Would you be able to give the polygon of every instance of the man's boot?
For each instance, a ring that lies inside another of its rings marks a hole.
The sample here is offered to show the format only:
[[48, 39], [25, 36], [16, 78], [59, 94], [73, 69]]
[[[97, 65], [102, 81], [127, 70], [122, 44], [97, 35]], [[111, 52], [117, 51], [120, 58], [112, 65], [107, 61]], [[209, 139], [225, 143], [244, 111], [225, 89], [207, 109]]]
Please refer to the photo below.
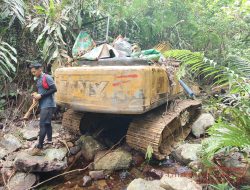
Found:
[[43, 154], [42, 149], [36, 147], [32, 149], [30, 153], [31, 156], [42, 156]]

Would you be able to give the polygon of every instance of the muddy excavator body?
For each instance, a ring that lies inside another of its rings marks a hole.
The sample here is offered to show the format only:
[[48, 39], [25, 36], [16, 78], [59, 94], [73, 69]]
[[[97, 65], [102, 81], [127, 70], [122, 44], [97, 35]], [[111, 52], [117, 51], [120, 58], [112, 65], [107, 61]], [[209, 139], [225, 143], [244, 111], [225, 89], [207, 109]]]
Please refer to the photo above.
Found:
[[[134, 148], [145, 152], [148, 146], [152, 147], [156, 158], [161, 159], [165, 158], [174, 147], [175, 143], [186, 137], [190, 130], [189, 124], [198, 116], [199, 101], [191, 100], [176, 100], [184, 92], [177, 79], [176, 74], [178, 67], [172, 67], [171, 73], [166, 71], [166, 67], [161, 66], [150, 63], [146, 60], [131, 58], [112, 58], [95, 61], [78, 61], [79, 66], [73, 67], [58, 68], [55, 72], [55, 80], [57, 88], [56, 99], [57, 104], [71, 108], [64, 114], [63, 121], [63, 125], [74, 130], [78, 130], [80, 126], [87, 127], [90, 121], [86, 122], [86, 125], [81, 123], [84, 119], [84, 113], [92, 113], [118, 115], [127, 115], [133, 118], [127, 131], [126, 140], [129, 145]], [[167, 110], [170, 102], [174, 102], [175, 106], [172, 110]]]

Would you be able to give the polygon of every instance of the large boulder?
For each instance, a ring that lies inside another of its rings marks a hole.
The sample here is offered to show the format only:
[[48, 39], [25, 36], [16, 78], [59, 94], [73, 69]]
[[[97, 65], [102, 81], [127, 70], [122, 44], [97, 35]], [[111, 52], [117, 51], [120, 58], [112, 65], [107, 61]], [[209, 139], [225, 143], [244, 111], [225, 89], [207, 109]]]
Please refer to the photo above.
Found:
[[44, 151], [45, 156], [32, 156], [26, 152], [20, 152], [16, 157], [14, 163], [14, 165], [17, 171], [32, 172], [43, 172], [56, 171], [60, 171], [66, 168], [67, 166], [67, 162], [65, 157], [67, 152], [68, 151], [64, 148], [59, 148], [61, 149], [48, 149]]
[[97, 141], [91, 136], [81, 136], [80, 139], [81, 143], [80, 144], [83, 157], [88, 161], [92, 161], [94, 158], [96, 153], [104, 149], [104, 146]]
[[160, 179], [161, 184], [160, 186], [165, 189], [168, 190], [198, 190], [202, 190], [202, 187], [199, 185], [193, 180], [189, 178], [185, 177], [176, 177], [175, 175], [171, 176], [169, 175], [165, 175]]
[[51, 148], [52, 149], [48, 149], [44, 150], [44, 154], [45, 154], [44, 158], [47, 160], [52, 161], [58, 161], [56, 160], [60, 161], [62, 160], [66, 157], [67, 151], [67, 149], [65, 148], [61, 148], [57, 149]]
[[0, 159], [4, 158], [7, 155], [19, 149], [22, 145], [20, 140], [13, 135], [9, 134], [5, 134], [7, 135], [4, 135], [3, 139], [1, 139], [0, 144]]
[[137, 179], [135, 179], [128, 185], [127, 190], [165, 190], [164, 188], [160, 187], [161, 182], [159, 180], [149, 181], [139, 178]]
[[191, 144], [188, 143], [181, 145], [173, 152], [173, 156], [174, 156], [176, 160], [182, 163], [187, 164], [191, 162], [192, 161], [198, 160], [200, 151], [201, 151], [202, 145], [200, 144]]
[[14, 190], [24, 190], [28, 189], [34, 185], [36, 183], [37, 179], [36, 175], [31, 173], [24, 173], [18, 172], [12, 177], [11, 178], [8, 185], [9, 187], [9, 189]]
[[193, 123], [192, 128], [192, 132], [198, 139], [201, 135], [205, 134], [207, 128], [213, 125], [215, 121], [213, 116], [211, 114], [207, 113], [204, 113], [200, 115], [197, 120]]
[[131, 163], [132, 159], [132, 155], [128, 152], [120, 148], [119, 148], [105, 155], [104, 156], [105, 152], [100, 152], [95, 156], [94, 165], [94, 169], [97, 170], [113, 170], [128, 169]]
[[24, 128], [19, 132], [21, 132], [24, 139], [26, 140], [33, 141], [31, 140], [36, 140], [39, 133], [39, 123], [35, 121], [34, 121], [30, 123]]

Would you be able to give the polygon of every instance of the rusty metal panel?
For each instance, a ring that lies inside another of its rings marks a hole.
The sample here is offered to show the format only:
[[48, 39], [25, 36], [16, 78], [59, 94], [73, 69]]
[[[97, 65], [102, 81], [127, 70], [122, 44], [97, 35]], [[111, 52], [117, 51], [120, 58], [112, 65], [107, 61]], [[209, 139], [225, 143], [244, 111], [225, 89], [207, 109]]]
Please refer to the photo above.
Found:
[[[131, 114], [138, 114], [143, 113], [166, 102], [170, 96], [170, 92], [168, 78], [164, 68], [156, 66], [148, 66], [90, 66], [74, 67], [60, 68], [55, 71], [55, 80], [58, 90], [56, 94], [56, 100], [58, 104], [67, 104], [77, 111], [84, 111], [104, 113]], [[174, 93], [177, 94], [178, 90]]]

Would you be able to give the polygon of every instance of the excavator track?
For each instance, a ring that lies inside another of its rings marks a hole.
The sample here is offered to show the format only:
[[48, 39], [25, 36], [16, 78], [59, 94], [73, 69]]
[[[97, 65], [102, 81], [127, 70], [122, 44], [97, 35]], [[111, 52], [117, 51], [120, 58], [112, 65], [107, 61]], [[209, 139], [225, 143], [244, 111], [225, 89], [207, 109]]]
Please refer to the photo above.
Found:
[[164, 159], [168, 155], [170, 154], [177, 144], [179, 142], [183, 140], [187, 137], [191, 130], [190, 124], [199, 116], [200, 110], [201, 102], [197, 100], [175, 100], [176, 105], [173, 111], [167, 111], [166, 113], [166, 108], [162, 107], [153, 110], [137, 117], [131, 122], [126, 136], [126, 140], [129, 146], [141, 151], [146, 152], [148, 146], [150, 145], [153, 149], [153, 153], [156, 158], [160, 160]]
[[75, 132], [79, 132], [79, 129], [82, 117], [83, 117], [83, 113], [76, 112], [71, 109], [68, 109], [65, 113], [64, 111], [62, 122], [62, 126], [65, 128], [69, 129], [71, 131]]

